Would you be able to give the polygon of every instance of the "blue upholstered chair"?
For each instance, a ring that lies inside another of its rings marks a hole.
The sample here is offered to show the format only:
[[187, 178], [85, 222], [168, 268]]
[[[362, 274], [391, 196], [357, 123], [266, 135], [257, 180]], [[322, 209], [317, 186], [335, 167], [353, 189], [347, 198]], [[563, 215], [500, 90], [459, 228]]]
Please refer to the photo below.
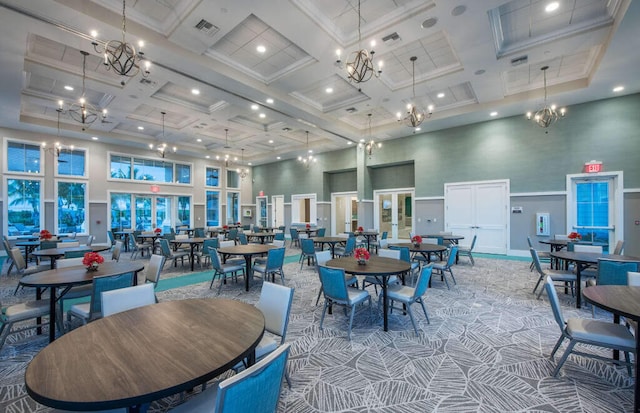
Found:
[[[316, 269], [319, 273], [320, 266], [325, 266], [326, 262], [332, 259], [331, 251], [328, 250], [324, 251], [316, 251], [315, 255]], [[353, 275], [345, 275], [346, 281], [347, 286], [355, 286], [356, 290], [358, 287], [358, 278]], [[323, 291], [322, 284], [318, 292], [316, 303], [315, 305], [317, 306]]]
[[299, 247], [300, 246], [299, 241], [299, 234], [296, 228], [290, 228], [290, 232], [291, 240], [290, 247], [293, 247], [294, 244]]
[[415, 288], [404, 285], [389, 285], [387, 292], [387, 296], [390, 302], [390, 312], [394, 309], [402, 311], [406, 311], [402, 307], [395, 307], [395, 301], [406, 305], [406, 310], [409, 315], [416, 334], [417, 336], [419, 334], [415, 320], [410, 306], [415, 303], [419, 303], [422, 308], [428, 324], [430, 322], [427, 311], [422, 297], [426, 293], [432, 273], [432, 266], [430, 265], [423, 268], [417, 278]]
[[302, 269], [305, 259], [309, 260], [313, 264], [315, 265], [315, 253], [316, 253], [313, 240], [309, 238], [305, 238], [300, 240], [301, 248], [301, 252], [299, 260], [300, 264], [300, 271]]
[[[567, 283], [569, 283], [573, 296], [575, 284], [577, 277], [575, 273], [568, 271], [544, 271], [541, 265], [537, 250], [530, 248], [530, 252], [534, 266], [539, 275], [537, 282], [533, 290], [534, 294], [541, 283], [549, 276], [554, 282], [561, 282], [563, 286]], [[542, 287], [537, 297], [539, 299], [544, 289]]]
[[140, 307], [156, 303], [153, 285], [152, 283], [138, 285], [102, 292], [102, 316], [105, 317], [121, 312]]
[[230, 275], [237, 280], [237, 276], [238, 272], [241, 272], [243, 276], [247, 276], [245, 272], [245, 267], [242, 265], [234, 263], [230, 263], [222, 264], [217, 249], [213, 248], [209, 248], [209, 252], [213, 269], [212, 282], [211, 280], [210, 288], [211, 290], [213, 283], [217, 277], [220, 279], [220, 284], [218, 290], [218, 294], [220, 293], [222, 286], [225, 281]]
[[83, 324], [102, 317], [102, 292], [131, 286], [133, 283], [134, 272], [115, 275], [94, 277], [92, 285], [91, 299], [89, 303], [81, 303], [73, 305], [67, 313], [67, 320], [69, 324], [73, 317], [81, 319]]
[[260, 263], [254, 265], [252, 269], [254, 273], [257, 272], [262, 274], [264, 281], [268, 281], [268, 277], [270, 274], [273, 282], [275, 282], [275, 275], [279, 273], [283, 286], [285, 282], [283, 269], [285, 253], [285, 248], [275, 248], [268, 251], [267, 259], [264, 264]]
[[447, 260], [433, 263], [433, 270], [441, 274], [442, 280], [443, 278], [448, 289], [450, 289], [450, 287], [445, 273], [447, 272], [450, 274], [455, 286], [456, 282], [452, 269], [453, 264], [454, 265], [458, 249], [455, 245], [451, 247]]
[[465, 256], [469, 258], [472, 265], [473, 267], [475, 264], [474, 259], [472, 253], [477, 239], [477, 235], [474, 235], [470, 246], [469, 247], [459, 246], [458, 249], [458, 256]]

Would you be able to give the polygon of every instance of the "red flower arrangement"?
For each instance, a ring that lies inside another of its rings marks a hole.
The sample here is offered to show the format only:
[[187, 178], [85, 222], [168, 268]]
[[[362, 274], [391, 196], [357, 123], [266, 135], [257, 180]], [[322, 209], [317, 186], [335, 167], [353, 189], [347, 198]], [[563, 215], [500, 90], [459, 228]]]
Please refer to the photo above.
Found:
[[241, 222], [237, 222], [236, 225], [240, 226], [241, 224], [242, 226]]
[[223, 225], [223, 227], [221, 227], [225, 230], [228, 230], [229, 228], [229, 226], [227, 225]]
[[88, 252], [84, 254], [83, 262], [82, 260], [83, 265], [87, 267], [87, 269], [96, 270], [98, 266], [98, 264], [100, 264], [104, 262], [104, 257], [99, 254], [100, 253], [94, 252]]
[[160, 234], [162, 230], [160, 227], [158, 227], [154, 229], [154, 233], [156, 234]]
[[358, 232], [364, 232], [364, 230], [362, 226], [359, 226], [357, 229]]
[[310, 229], [311, 227], [311, 226], [308, 222], [306, 225], [306, 229]]
[[363, 264], [370, 259], [370, 255], [369, 251], [365, 248], [356, 248], [354, 251], [354, 257], [359, 262], [357, 263]]
[[420, 235], [416, 235], [411, 238], [411, 242], [416, 245], [420, 245], [422, 242], [422, 237]]
[[572, 240], [581, 239], [581, 235], [579, 233], [575, 232], [570, 232], [572, 233], [568, 234], [568, 238]]
[[49, 240], [53, 237], [51, 233], [47, 230], [46, 229], [40, 231], [40, 240]]

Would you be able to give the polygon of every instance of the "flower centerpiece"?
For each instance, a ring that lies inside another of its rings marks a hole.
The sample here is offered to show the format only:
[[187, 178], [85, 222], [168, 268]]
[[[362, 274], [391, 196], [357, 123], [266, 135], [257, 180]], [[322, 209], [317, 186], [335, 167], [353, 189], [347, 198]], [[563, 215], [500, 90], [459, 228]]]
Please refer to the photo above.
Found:
[[160, 227], [156, 227], [154, 230], [155, 235], [156, 234], [160, 234], [162, 230]]
[[308, 230], [312, 227], [311, 226], [308, 222], [305, 227], [306, 227], [307, 231]]
[[419, 247], [422, 242], [422, 239], [420, 235], [416, 235], [411, 238], [411, 242], [413, 243], [415, 247]]
[[364, 230], [362, 226], [358, 226], [360, 227], [357, 227], [357, 232], [364, 232]]
[[44, 229], [45, 230], [41, 230], [39, 234], [40, 240], [48, 240], [52, 239], [53, 236], [52, 235], [48, 230]]
[[575, 232], [571, 232], [568, 236], [569, 240], [573, 241], [577, 241], [581, 239], [581, 235], [579, 233]]
[[356, 248], [354, 251], [354, 256], [359, 264], [361, 265], [365, 265], [368, 260], [370, 259], [370, 255], [369, 250], [368, 252], [366, 248]]
[[242, 225], [241, 222], [237, 222], [236, 224], [237, 226], [241, 226]]
[[229, 226], [227, 225], [223, 225], [223, 230], [228, 230], [229, 228]]
[[104, 262], [104, 257], [99, 254], [100, 253], [94, 252], [87, 252], [84, 256], [82, 263], [86, 267], [88, 271], [97, 271], [100, 264]]

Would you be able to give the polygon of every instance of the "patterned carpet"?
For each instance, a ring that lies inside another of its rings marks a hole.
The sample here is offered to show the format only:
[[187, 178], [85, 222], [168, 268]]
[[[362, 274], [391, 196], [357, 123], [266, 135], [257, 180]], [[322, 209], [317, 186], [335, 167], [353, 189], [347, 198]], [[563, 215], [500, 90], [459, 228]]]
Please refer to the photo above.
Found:
[[[415, 312], [421, 332], [416, 337], [408, 317], [394, 312], [390, 317], [389, 332], [382, 331], [382, 318], [375, 306], [371, 312], [367, 306], [360, 308], [355, 317], [351, 342], [346, 337], [348, 319], [340, 309], [326, 317], [323, 332], [318, 328], [323, 305], [314, 306], [319, 283], [316, 271], [306, 267], [300, 272], [294, 256], [285, 267], [286, 284], [295, 289], [287, 340], [292, 346], [288, 367], [293, 388], [283, 387], [279, 412], [621, 412], [633, 410], [633, 381], [622, 367], [588, 358], [570, 356], [557, 379], [549, 377], [555, 365], [548, 357], [559, 334], [547, 300], [536, 300], [531, 291], [537, 278], [528, 269], [528, 262], [478, 258], [474, 268], [464, 259], [453, 269], [458, 284], [449, 291], [437, 277], [425, 295], [431, 323], [427, 323], [418, 307]], [[37, 404], [26, 394], [23, 381], [25, 366], [46, 343], [43, 337], [21, 336], [18, 342], [8, 342], [0, 353], [0, 412], [49, 412], [49, 408]], [[195, 284], [169, 289], [158, 294], [161, 301], [198, 297], [216, 297], [217, 284], [209, 291], [209, 280]], [[247, 294], [242, 283], [223, 285], [221, 296], [256, 303], [260, 290], [258, 281]], [[24, 291], [13, 297], [17, 276], [0, 276], [0, 298], [5, 304], [30, 297], [33, 291]], [[572, 297], [559, 293], [566, 317], [591, 317], [591, 309], [575, 310]], [[177, 395], [152, 403], [149, 412], [164, 412], [182, 401]], [[192, 274], [167, 267], [164, 278]], [[595, 317], [609, 320], [611, 316], [599, 310]], [[589, 348], [603, 356], [609, 356], [610, 352]]]

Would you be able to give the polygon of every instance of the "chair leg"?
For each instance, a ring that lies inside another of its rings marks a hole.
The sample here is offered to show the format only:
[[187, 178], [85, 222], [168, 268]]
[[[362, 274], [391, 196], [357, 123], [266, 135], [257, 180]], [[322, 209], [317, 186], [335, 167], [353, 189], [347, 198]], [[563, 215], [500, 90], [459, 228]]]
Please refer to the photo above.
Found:
[[560, 360], [557, 365], [553, 373], [553, 377], [557, 377], [558, 374], [560, 369], [563, 365], [571, 352], [576, 343], [574, 340], [571, 340], [565, 351], [565, 352]]
[[532, 293], [535, 294], [536, 291], [543, 279], [543, 276], [540, 276], [538, 279], [538, 280], [534, 288]]
[[10, 333], [13, 323], [6, 323], [8, 324], [3, 324], [0, 328], [0, 350], [1, 350], [3, 346], [6, 339]]
[[419, 300], [415, 300], [420, 303], [426, 318], [428, 324], [430, 324], [430, 320], [427, 312], [426, 307], [422, 298], [417, 299]]
[[471, 253], [469, 253], [469, 256], [472, 266], [476, 265], [475, 264], [474, 259]]
[[318, 292], [317, 299], [315, 305], [317, 306], [319, 302], [319, 300], [323, 291], [323, 290], [322, 286], [321, 286]]
[[411, 304], [410, 304], [408, 305], [407, 305], [406, 309], [409, 315], [417, 337], [419, 334], [415, 320], [411, 309]]
[[351, 307], [351, 311], [348, 329], [348, 339], [351, 340], [351, 335], [352, 325], [354, 317], [355, 311], [355, 305], [354, 305], [352, 306]]
[[555, 354], [564, 340], [565, 336], [563, 335], [561, 335], [557, 341], [553, 349], [551, 355], [550, 353], [550, 358], [553, 360]]
[[457, 285], [457, 282], [456, 281], [453, 273], [451, 267], [450, 268], [449, 266], [448, 271], [450, 274], [454, 283], [454, 285]]
[[323, 323], [327, 309], [329, 305], [329, 300], [325, 299], [325, 301], [322, 314], [321, 316], [320, 325], [320, 330], [323, 330]]

